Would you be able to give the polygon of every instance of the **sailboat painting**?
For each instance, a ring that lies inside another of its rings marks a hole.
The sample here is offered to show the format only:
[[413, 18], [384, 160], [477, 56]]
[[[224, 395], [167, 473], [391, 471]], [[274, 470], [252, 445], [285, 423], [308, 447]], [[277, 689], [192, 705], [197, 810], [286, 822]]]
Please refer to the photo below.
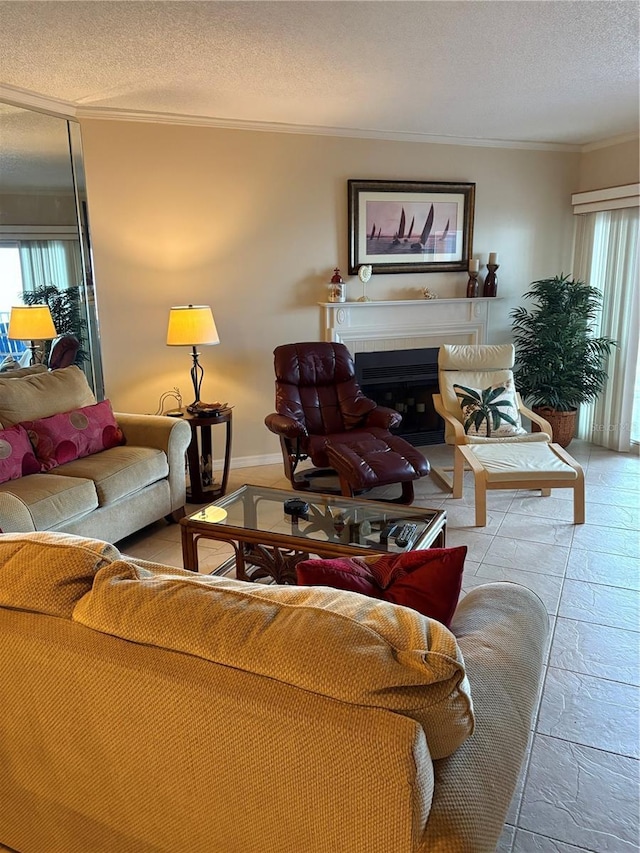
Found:
[[349, 180], [350, 272], [362, 264], [372, 264], [373, 272], [418, 272], [463, 270], [467, 268], [471, 251], [475, 192], [475, 184], [368, 181]]
[[412, 202], [405, 203], [380, 201], [371, 201], [366, 204], [367, 220], [367, 253], [402, 255], [455, 255], [460, 234], [451, 227], [451, 223], [458, 220], [457, 204], [449, 202], [433, 202], [428, 204]]

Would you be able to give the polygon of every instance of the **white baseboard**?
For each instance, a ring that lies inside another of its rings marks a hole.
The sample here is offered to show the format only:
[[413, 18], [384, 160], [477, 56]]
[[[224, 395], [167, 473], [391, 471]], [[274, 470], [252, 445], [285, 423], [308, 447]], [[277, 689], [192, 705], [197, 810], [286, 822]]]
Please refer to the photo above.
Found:
[[[281, 453], [275, 453], [259, 456], [232, 457], [230, 465], [230, 470], [253, 467], [258, 467], [264, 465], [283, 464], [283, 458]], [[218, 460], [214, 460], [214, 471], [221, 471], [223, 466], [223, 459]], [[284, 467], [283, 469], [283, 477], [284, 475]]]

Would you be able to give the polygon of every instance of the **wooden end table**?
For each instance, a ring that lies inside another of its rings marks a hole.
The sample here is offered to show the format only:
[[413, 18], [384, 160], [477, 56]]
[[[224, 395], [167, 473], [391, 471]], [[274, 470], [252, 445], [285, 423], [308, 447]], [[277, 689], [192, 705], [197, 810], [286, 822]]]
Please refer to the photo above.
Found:
[[[188, 422], [191, 429], [191, 441], [187, 450], [187, 460], [191, 487], [187, 491], [187, 501], [193, 503], [208, 503], [223, 496], [226, 491], [230, 464], [232, 436], [232, 412], [230, 408], [220, 410], [219, 414], [203, 416], [193, 415], [183, 407], [183, 419]], [[213, 426], [226, 424], [226, 435], [222, 478], [219, 486], [213, 481], [213, 448], [211, 431]]]

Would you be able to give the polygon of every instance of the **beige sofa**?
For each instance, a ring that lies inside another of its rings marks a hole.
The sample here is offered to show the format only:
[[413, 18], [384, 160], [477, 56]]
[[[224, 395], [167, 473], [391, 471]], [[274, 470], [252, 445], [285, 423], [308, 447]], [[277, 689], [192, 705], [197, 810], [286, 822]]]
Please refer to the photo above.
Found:
[[546, 611], [533, 592], [513, 584], [497, 583], [476, 588], [460, 602], [450, 630], [408, 608], [329, 588], [268, 586], [195, 574], [120, 557], [114, 546], [92, 540], [38, 533], [0, 536], [0, 846], [23, 853], [419, 853], [469, 853], [494, 850], [519, 774], [538, 691], [547, 626]]
[[[115, 542], [164, 516], [178, 517], [183, 511], [185, 500], [185, 452], [190, 440], [188, 424], [165, 417], [116, 413], [116, 420], [125, 437], [125, 444], [66, 463], [46, 473], [31, 474], [0, 484], [0, 530], [6, 533], [49, 530], [61, 531]], [[8, 428], [16, 424], [94, 404], [96, 400], [83, 373], [78, 367], [72, 366], [51, 372], [44, 367], [13, 371], [0, 375], [0, 428]]]

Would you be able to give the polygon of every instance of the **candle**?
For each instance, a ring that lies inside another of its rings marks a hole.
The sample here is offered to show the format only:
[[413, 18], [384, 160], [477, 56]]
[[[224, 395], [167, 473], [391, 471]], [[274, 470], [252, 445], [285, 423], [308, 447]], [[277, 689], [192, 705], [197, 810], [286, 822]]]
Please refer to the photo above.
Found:
[[469, 260], [469, 272], [478, 272], [479, 270], [479, 260], [477, 259], [473, 259], [473, 258]]
[[488, 264], [497, 264], [498, 262], [498, 257], [497, 253], [493, 252], [489, 254]]

